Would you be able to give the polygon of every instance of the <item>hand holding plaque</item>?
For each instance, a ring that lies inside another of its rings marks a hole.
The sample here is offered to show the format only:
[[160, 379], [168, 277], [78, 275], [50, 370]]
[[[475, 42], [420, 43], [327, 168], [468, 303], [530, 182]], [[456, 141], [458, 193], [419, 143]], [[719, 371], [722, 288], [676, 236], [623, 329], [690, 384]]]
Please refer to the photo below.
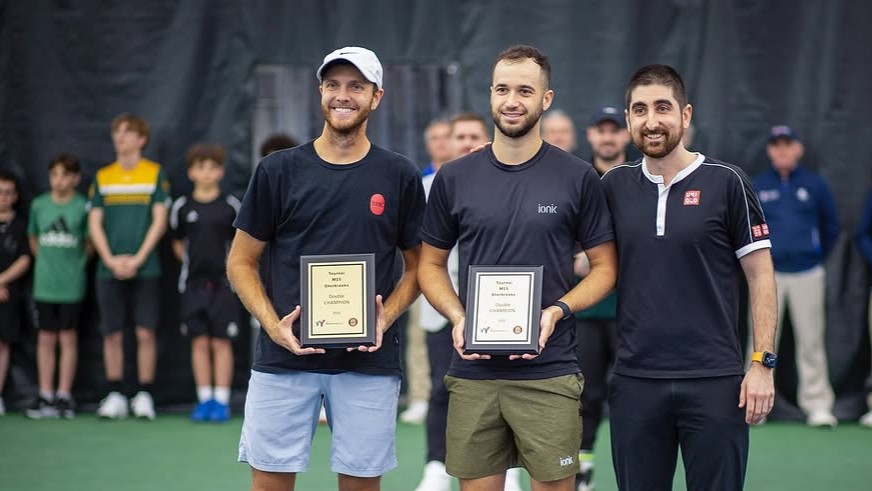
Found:
[[376, 345], [377, 328], [375, 307], [375, 254], [354, 255], [301, 256], [301, 294], [302, 312], [300, 334], [300, 344], [304, 347], [336, 348], [341, 347], [358, 349]]
[[464, 353], [510, 355], [539, 354], [542, 266], [470, 266], [468, 283], [466, 308], [467, 312], [466, 323]]

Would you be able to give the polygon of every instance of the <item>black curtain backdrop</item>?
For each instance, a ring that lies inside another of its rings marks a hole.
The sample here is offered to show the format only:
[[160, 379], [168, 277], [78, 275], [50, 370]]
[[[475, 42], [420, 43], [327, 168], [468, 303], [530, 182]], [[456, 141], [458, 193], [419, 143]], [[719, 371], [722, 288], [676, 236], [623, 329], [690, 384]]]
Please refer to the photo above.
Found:
[[[196, 141], [220, 142], [228, 147], [226, 189], [241, 195], [249, 177], [254, 67], [259, 64], [309, 65], [314, 71], [327, 51], [346, 45], [363, 45], [375, 50], [386, 65], [459, 64], [465, 107], [487, 115], [491, 62], [500, 50], [516, 42], [536, 45], [552, 58], [555, 106], [571, 115], [581, 131], [596, 106], [623, 103], [623, 89], [632, 71], [646, 63], [668, 63], [684, 75], [698, 136], [692, 148], [743, 167], [751, 176], [767, 167], [764, 150], [767, 128], [776, 123], [788, 123], [800, 133], [808, 149], [804, 163], [828, 179], [836, 195], [843, 227], [840, 243], [828, 260], [828, 351], [830, 373], [837, 395], [837, 416], [852, 419], [861, 413], [870, 364], [867, 322], [868, 274], [852, 240], [867, 189], [872, 182], [872, 125], [865, 124], [863, 111], [872, 106], [870, 2], [773, 0], [578, 1], [414, 0], [189, 1], [154, 0], [150, 2], [39, 0], [28, 2], [0, 1], [0, 167], [20, 175], [28, 197], [46, 190], [48, 158], [67, 150], [83, 157], [85, 181], [113, 158], [108, 125], [113, 116], [129, 110], [149, 120], [153, 135], [144, 155], [165, 165], [172, 180], [174, 196], [189, 190], [182, 157], [187, 146]], [[161, 337], [157, 400], [165, 404], [192, 400], [187, 340], [177, 337], [175, 299], [168, 293]], [[98, 339], [92, 311], [83, 329], [83, 359], [76, 390], [81, 399], [93, 401], [103, 389]], [[792, 336], [787, 332], [782, 343], [782, 369], [777, 377], [780, 395], [776, 417], [795, 418], [795, 378], [791, 360]], [[16, 346], [15, 368], [6, 396], [22, 403], [34, 394], [32, 347]], [[171, 292], [176, 270], [164, 243], [167, 292]], [[242, 349], [237, 383], [244, 387], [247, 352]], [[406, 142], [394, 140], [376, 143], [399, 149]]]

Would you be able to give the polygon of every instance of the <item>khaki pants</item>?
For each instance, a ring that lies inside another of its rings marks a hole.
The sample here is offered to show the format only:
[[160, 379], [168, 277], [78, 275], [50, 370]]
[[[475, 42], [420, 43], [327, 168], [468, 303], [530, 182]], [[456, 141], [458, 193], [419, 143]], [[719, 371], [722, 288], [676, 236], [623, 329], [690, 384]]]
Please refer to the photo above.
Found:
[[407, 396], [409, 401], [418, 400], [428, 401], [430, 392], [430, 384], [429, 361], [427, 352], [425, 332], [419, 325], [419, 302], [415, 302], [410, 306], [406, 337], [406, 375], [408, 379], [408, 392]]
[[[789, 313], [794, 331], [798, 385], [797, 403], [800, 408], [807, 414], [821, 411], [832, 412], [834, 396], [829, 379], [825, 347], [825, 269], [821, 266], [817, 266], [809, 270], [796, 273], [788, 273], [776, 272], [778, 316], [778, 326], [776, 332], [775, 347], [777, 351], [780, 342], [784, 317]], [[753, 337], [749, 336], [749, 351], [753, 350]]]

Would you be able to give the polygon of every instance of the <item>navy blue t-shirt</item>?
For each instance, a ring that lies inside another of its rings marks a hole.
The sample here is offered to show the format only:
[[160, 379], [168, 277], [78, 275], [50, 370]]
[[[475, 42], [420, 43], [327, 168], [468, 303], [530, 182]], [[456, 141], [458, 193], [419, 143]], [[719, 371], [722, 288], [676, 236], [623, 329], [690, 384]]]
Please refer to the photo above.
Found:
[[234, 233], [233, 223], [241, 204], [234, 196], [223, 194], [209, 202], [199, 202], [191, 196], [183, 196], [176, 199], [171, 208], [169, 220], [171, 239], [184, 241], [185, 254], [183, 258], [179, 279], [179, 290], [184, 291], [188, 281], [203, 280], [223, 280], [226, 275], [226, 258]]
[[[589, 163], [544, 142], [534, 158], [520, 165], [505, 165], [498, 161], [490, 148], [465, 156], [441, 168], [433, 183], [422, 229], [422, 241], [441, 249], [449, 249], [459, 243], [460, 276], [460, 299], [465, 304], [469, 265], [513, 265], [544, 266], [541, 309], [550, 306], [573, 287], [573, 253], [576, 242], [586, 250], [614, 239], [612, 224], [598, 175]], [[578, 372], [574, 318], [559, 322], [540, 355], [532, 360], [508, 360], [508, 356], [495, 356], [488, 360], [463, 360], [455, 351], [449, 372], [453, 376], [472, 379], [544, 379]]]
[[623, 375], [648, 378], [696, 378], [744, 374], [738, 327], [740, 284], [743, 274], [739, 258], [755, 250], [770, 247], [768, 229], [755, 192], [746, 174], [735, 166], [700, 156], [692, 164], [677, 174], [668, 187], [663, 185], [662, 177], [650, 174], [642, 161], [615, 167], [604, 175], [602, 182], [614, 222], [619, 268], [617, 291], [617, 351], [614, 372]]
[[[319, 157], [310, 143], [273, 153], [261, 161], [250, 183], [234, 226], [257, 239], [268, 243], [266, 250], [270, 267], [262, 272], [265, 290], [279, 317], [284, 317], [300, 303], [300, 255], [310, 255], [375, 253], [376, 293], [387, 299], [395, 285], [395, 263], [398, 249], [407, 250], [421, 244], [418, 235], [425, 204], [420, 172], [412, 162], [400, 155], [373, 145], [367, 155], [358, 162], [344, 165], [330, 164]], [[381, 348], [374, 353], [348, 352], [344, 349], [328, 349], [326, 354], [297, 356], [273, 342], [264, 331], [259, 337], [254, 356], [253, 370], [271, 373], [299, 370], [327, 373], [350, 371], [372, 374], [401, 374], [398, 331], [392, 326], [384, 335]], [[294, 324], [294, 333], [299, 337], [299, 322]]]

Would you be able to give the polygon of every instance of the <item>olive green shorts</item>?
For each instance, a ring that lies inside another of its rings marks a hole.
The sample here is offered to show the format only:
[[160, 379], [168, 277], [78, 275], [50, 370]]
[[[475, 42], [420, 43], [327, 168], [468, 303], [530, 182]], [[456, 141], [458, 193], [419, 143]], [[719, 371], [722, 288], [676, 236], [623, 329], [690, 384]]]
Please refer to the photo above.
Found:
[[475, 479], [499, 474], [512, 467], [523, 466], [534, 480], [544, 482], [558, 480], [574, 475], [579, 469], [578, 456], [581, 434], [580, 400], [583, 384], [581, 373], [547, 379], [533, 380], [476, 380], [445, 376], [445, 383], [450, 395], [447, 425], [447, 450], [446, 467], [449, 474], [462, 479]]

